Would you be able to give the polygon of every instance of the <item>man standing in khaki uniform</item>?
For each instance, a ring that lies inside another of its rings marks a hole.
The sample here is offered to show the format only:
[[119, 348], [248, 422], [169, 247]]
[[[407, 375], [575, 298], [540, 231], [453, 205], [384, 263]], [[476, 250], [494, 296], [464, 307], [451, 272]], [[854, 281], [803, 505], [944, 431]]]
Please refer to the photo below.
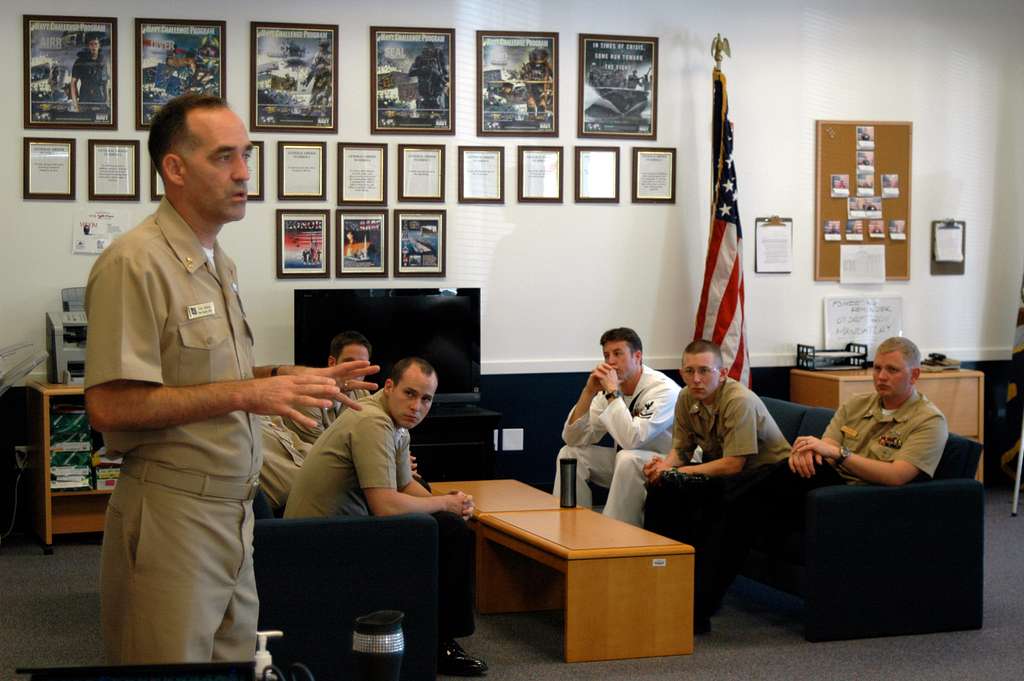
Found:
[[259, 427], [253, 414], [277, 414], [302, 419], [297, 407], [327, 406], [342, 396], [336, 382], [375, 372], [365, 361], [324, 369], [254, 367], [252, 335], [240, 300], [235, 266], [216, 241], [223, 224], [245, 217], [248, 174], [245, 162], [252, 146], [242, 121], [217, 97], [189, 95], [170, 101], [153, 120], [148, 146], [165, 184], [165, 197], [156, 212], [105, 250], [90, 272], [85, 301], [90, 323], [84, 396], [92, 426], [103, 433], [108, 450], [124, 455], [123, 473], [108, 505], [101, 565], [101, 616], [107, 659], [114, 664], [251, 659], [254, 653], [258, 608], [252, 564], [253, 498], [261, 462]]
[[654, 457], [643, 469], [649, 483], [644, 528], [693, 545], [696, 550], [695, 581], [695, 634], [710, 631], [710, 618], [733, 580], [749, 544], [753, 519], [734, 512], [755, 481], [770, 470], [770, 465], [785, 459], [791, 448], [760, 398], [744, 385], [728, 377], [719, 346], [703, 339], [689, 344], [684, 350], [680, 372], [686, 385], [676, 403], [672, 451], [665, 457]]

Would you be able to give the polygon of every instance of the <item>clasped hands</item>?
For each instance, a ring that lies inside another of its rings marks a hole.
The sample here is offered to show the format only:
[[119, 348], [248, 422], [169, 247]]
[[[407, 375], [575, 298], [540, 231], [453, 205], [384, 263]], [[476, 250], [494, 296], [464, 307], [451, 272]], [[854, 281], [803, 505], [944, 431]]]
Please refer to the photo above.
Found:
[[813, 477], [815, 473], [815, 464], [821, 464], [826, 461], [831, 462], [837, 459], [840, 455], [840, 447], [830, 440], [825, 440], [811, 436], [800, 436], [794, 442], [789, 459], [789, 466], [792, 472], [802, 477], [807, 478]]
[[665, 471], [673, 469], [675, 467], [668, 457], [663, 457], [655, 454], [648, 462], [644, 464], [642, 471], [644, 476], [649, 483], [654, 483]]
[[596, 366], [588, 378], [587, 385], [588, 389], [595, 393], [599, 391], [606, 392], [613, 392], [620, 389], [621, 382], [615, 368], [606, 362], [602, 362]]
[[468, 520], [472, 515], [475, 507], [472, 495], [459, 491], [452, 491], [446, 496], [449, 497], [446, 510], [459, 515], [465, 520]]

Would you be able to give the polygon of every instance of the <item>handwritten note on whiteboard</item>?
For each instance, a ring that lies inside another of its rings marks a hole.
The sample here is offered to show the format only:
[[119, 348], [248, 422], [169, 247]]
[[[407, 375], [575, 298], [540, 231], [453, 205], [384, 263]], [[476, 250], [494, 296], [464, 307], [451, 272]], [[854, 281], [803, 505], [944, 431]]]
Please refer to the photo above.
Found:
[[873, 357], [875, 347], [888, 337], [902, 335], [902, 299], [896, 295], [885, 297], [828, 297], [824, 298], [825, 312], [825, 348], [830, 349], [840, 349], [850, 342], [862, 343], [868, 346], [869, 357]]

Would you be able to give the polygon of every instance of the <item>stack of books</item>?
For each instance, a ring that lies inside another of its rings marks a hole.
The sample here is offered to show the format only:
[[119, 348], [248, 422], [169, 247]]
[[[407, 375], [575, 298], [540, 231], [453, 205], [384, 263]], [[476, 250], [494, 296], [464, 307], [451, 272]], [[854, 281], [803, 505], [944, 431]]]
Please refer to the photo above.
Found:
[[73, 491], [93, 489], [92, 474], [92, 449], [91, 432], [84, 407], [73, 405], [54, 405], [51, 413], [50, 424], [50, 489], [56, 491]]

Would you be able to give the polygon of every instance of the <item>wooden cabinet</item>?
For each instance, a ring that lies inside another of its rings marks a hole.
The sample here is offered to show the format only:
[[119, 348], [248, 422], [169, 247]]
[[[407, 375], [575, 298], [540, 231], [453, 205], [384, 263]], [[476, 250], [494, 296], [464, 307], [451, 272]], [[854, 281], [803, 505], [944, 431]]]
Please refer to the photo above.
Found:
[[92, 532], [102, 532], [106, 507], [110, 492], [105, 490], [69, 491], [51, 490], [50, 481], [51, 410], [55, 404], [82, 404], [84, 399], [82, 386], [38, 383], [34, 381], [27, 382], [28, 416], [30, 423], [31, 488], [33, 497], [33, 528], [46, 553], [52, 553], [53, 535]]
[[[922, 372], [915, 387], [928, 398], [945, 414], [950, 432], [984, 443], [984, 375], [981, 371], [959, 370], [960, 371]], [[792, 368], [790, 378], [790, 400], [798, 403], [835, 409], [852, 395], [875, 390], [871, 370], [829, 371], [811, 371]], [[976, 479], [983, 481], [983, 459], [979, 464]]]

